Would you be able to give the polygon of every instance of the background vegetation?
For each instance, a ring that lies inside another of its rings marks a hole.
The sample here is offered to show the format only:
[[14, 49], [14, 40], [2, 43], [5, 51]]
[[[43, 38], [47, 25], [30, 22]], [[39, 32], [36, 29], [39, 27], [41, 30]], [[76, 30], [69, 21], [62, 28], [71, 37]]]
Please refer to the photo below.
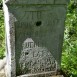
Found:
[[[75, 0], [69, 0], [71, 1], [68, 7], [67, 16], [66, 15], [67, 19], [66, 17], [65, 27], [65, 31], [64, 35], [65, 33], [64, 40], [63, 48], [62, 59], [62, 65], [61, 63], [63, 72], [65, 75], [65, 77], [77, 77], [77, 3], [75, 2], [73, 1]], [[4, 56], [5, 46], [4, 41], [5, 43], [4, 37], [5, 39], [4, 34], [5, 36], [4, 32], [5, 34], [4, 27], [4, 19], [3, 15], [2, 6], [1, 0], [0, 1], [0, 58], [3, 58]]]
[[76, 0], [71, 0], [71, 1], [68, 7], [67, 16], [65, 24], [65, 31], [64, 42], [63, 47], [62, 60], [62, 66], [63, 72], [64, 70], [66, 74], [70, 76], [67, 77], [77, 77], [77, 3], [73, 1], [75, 1]]
[[0, 1], [0, 58], [3, 58], [4, 56], [5, 46], [4, 41], [5, 43], [5, 39], [3, 38], [5, 38], [4, 35], [5, 31], [4, 33], [4, 19], [3, 15], [2, 6], [1, 0]]

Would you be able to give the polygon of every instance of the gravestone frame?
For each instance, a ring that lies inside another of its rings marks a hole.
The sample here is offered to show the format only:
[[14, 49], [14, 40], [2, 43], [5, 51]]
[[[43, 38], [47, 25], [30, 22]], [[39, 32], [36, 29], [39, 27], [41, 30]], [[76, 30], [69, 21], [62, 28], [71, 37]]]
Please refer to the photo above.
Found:
[[70, 0], [32, 0], [3, 0], [4, 13], [5, 17], [5, 21], [6, 39], [7, 57], [7, 77], [43, 77], [47, 77], [51, 76], [56, 73], [59, 68], [60, 70], [61, 60], [61, 54], [63, 41], [64, 31], [64, 25], [66, 14], [67, 5], [69, 1]]

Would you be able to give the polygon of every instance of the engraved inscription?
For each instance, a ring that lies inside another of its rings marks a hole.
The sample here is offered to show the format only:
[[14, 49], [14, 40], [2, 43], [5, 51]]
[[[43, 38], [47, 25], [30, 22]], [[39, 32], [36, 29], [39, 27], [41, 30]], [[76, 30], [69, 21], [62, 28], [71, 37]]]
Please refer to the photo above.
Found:
[[53, 56], [52, 55], [48, 50], [48, 49], [44, 47], [40, 47], [36, 45], [36, 44], [31, 38], [27, 38], [23, 43], [23, 45], [22, 43], [23, 48], [21, 52], [20, 60], [19, 61], [20, 67], [22, 71], [22, 73], [26, 73], [26, 74], [30, 73], [35, 74], [33, 73], [38, 73], [50, 71], [56, 71], [57, 67], [57, 63]]

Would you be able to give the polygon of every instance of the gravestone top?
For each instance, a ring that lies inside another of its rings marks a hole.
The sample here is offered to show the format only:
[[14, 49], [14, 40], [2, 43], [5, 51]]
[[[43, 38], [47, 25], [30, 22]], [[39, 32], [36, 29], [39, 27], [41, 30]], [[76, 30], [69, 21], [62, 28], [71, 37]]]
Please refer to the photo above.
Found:
[[10, 5], [10, 4], [17, 5], [15, 4], [19, 5], [24, 4], [22, 5], [27, 4], [36, 4], [38, 5], [41, 4], [39, 5], [43, 4], [43, 5], [47, 4], [51, 4], [55, 5], [60, 4], [65, 4], [69, 3], [70, 0], [6, 0], [6, 3]]

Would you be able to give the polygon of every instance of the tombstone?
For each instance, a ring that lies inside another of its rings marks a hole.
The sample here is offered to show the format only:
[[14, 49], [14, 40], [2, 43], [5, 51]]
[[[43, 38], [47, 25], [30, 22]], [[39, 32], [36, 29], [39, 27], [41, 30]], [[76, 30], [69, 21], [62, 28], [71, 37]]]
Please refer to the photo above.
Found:
[[3, 1], [4, 7], [5, 23], [6, 35], [6, 39], [7, 57], [7, 67], [6, 67], [8, 72], [7, 73], [7, 77], [49, 77], [56, 73], [60, 68], [61, 63], [61, 59], [62, 47], [64, 32], [64, 25], [66, 14], [67, 5], [69, 1], [70, 0], [5, 0]]

